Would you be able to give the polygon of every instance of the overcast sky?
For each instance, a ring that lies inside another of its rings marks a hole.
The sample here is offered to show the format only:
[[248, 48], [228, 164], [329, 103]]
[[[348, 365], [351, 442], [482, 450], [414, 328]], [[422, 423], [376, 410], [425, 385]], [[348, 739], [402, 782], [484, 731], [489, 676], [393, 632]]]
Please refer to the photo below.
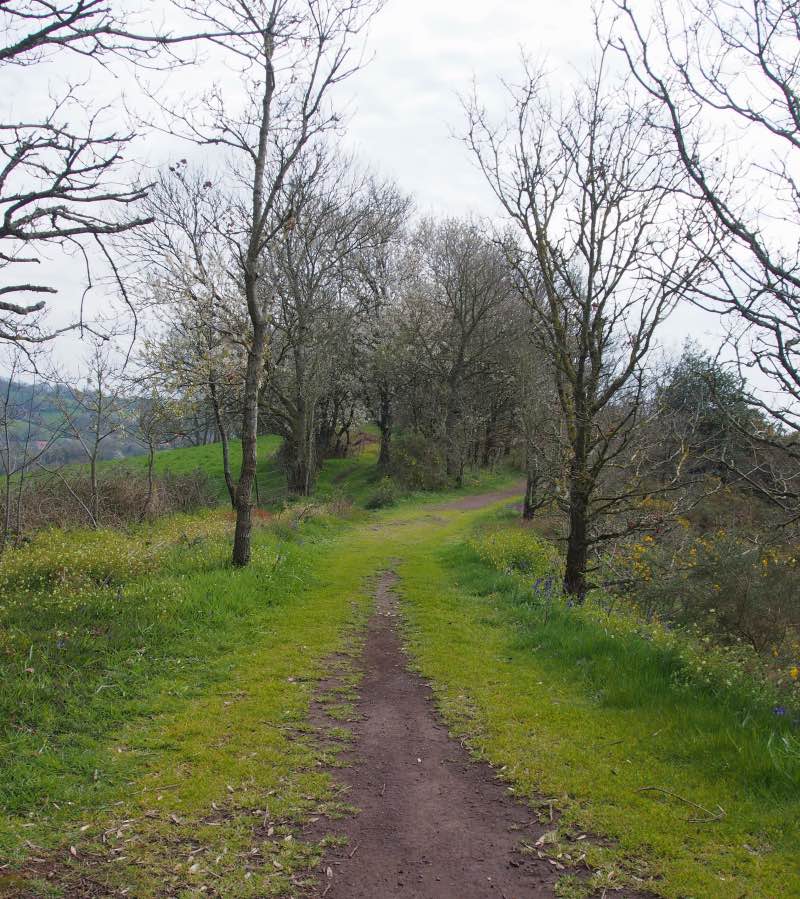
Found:
[[[452, 135], [464, 126], [459, 97], [476, 78], [490, 104], [501, 99], [498, 89], [499, 77], [513, 78], [518, 73], [521, 48], [546, 61], [554, 83], [561, 84], [590, 67], [594, 51], [591, 0], [495, 0], [492, 4], [475, 0], [391, 0], [372, 25], [368, 44], [371, 60], [367, 67], [339, 88], [338, 101], [350, 112], [345, 143], [380, 174], [395, 179], [402, 188], [413, 195], [421, 212], [490, 216], [498, 211], [464, 147]], [[710, 343], [714, 320], [690, 308], [679, 310], [664, 331], [663, 341], [674, 350], [687, 334]], [[50, 265], [58, 267], [63, 285], [53, 320], [62, 323], [75, 313], [82, 289], [77, 271], [54, 258]], [[0, 104], [15, 112], [41, 100], [44, 82], [34, 83], [30, 70], [16, 70], [11, 91]], [[81, 352], [74, 336], [59, 340], [55, 351], [66, 362]], [[159, 140], [146, 143], [152, 163], [164, 161], [166, 145]], [[116, 91], [120, 85], [98, 77], [95, 71], [89, 86], [99, 92]], [[101, 290], [94, 291], [91, 306], [100, 309], [108, 302]], [[199, 151], [186, 147], [185, 155], [195, 159]], [[153, 0], [153, 8], [163, 8], [162, 0]]]

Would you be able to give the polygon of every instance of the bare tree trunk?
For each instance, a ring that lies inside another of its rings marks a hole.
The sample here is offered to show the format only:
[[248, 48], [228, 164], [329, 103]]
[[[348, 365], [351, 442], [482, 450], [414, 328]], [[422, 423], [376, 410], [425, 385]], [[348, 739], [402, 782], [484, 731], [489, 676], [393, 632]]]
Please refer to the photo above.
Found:
[[487, 423], [486, 431], [481, 456], [481, 463], [482, 467], [487, 468], [494, 463], [497, 455], [498, 432], [497, 434], [498, 415], [497, 408], [493, 404], [491, 410], [489, 420]]
[[525, 494], [523, 505], [522, 518], [527, 521], [532, 520], [539, 505], [538, 500], [539, 474], [537, 462], [529, 456], [526, 468], [527, 473]]
[[392, 459], [391, 443], [393, 420], [391, 405], [391, 400], [386, 391], [382, 391], [380, 402], [380, 414], [378, 422], [380, 433], [380, 446], [377, 466], [381, 471], [386, 472], [390, 470]]
[[99, 504], [99, 495], [97, 473], [97, 449], [96, 447], [90, 459], [90, 486], [91, 494], [90, 498], [91, 514], [93, 527], [97, 528], [100, 523]]
[[284, 451], [287, 485], [290, 493], [297, 496], [309, 496], [315, 489], [318, 471], [318, 462], [316, 442], [314, 438], [314, 429], [313, 418], [303, 397], [298, 396], [292, 429], [292, 436], [285, 442]]
[[463, 480], [463, 462], [461, 448], [457, 439], [456, 432], [459, 423], [460, 415], [458, 391], [458, 381], [451, 381], [449, 392], [445, 422], [446, 470], [447, 477], [458, 487], [462, 486]]
[[232, 559], [234, 565], [240, 567], [248, 565], [251, 557], [252, 503], [252, 493], [257, 467], [258, 401], [267, 346], [268, 332], [266, 324], [259, 319], [253, 323], [253, 340], [248, 352], [245, 381], [242, 435], [242, 462], [239, 482], [235, 492], [236, 523]]
[[570, 483], [569, 517], [570, 527], [568, 538], [564, 582], [565, 592], [580, 601], [584, 599], [587, 587], [586, 580], [586, 572], [588, 557], [588, 533], [590, 492], [585, 468], [579, 464], [573, 464], [571, 472]]
[[2, 539], [0, 539], [0, 556], [1, 558], [7, 545], [11, 530], [11, 478], [6, 475], [4, 483], [4, 505], [3, 528]]
[[155, 447], [152, 441], [148, 443], [147, 478], [147, 493], [141, 516], [142, 520], [146, 519], [151, 510], [154, 491], [154, 469]]
[[217, 430], [219, 434], [222, 447], [223, 467], [223, 473], [232, 508], [236, 508], [236, 490], [231, 472], [229, 450], [229, 435], [221, 413], [215, 381], [209, 380], [209, 392]]

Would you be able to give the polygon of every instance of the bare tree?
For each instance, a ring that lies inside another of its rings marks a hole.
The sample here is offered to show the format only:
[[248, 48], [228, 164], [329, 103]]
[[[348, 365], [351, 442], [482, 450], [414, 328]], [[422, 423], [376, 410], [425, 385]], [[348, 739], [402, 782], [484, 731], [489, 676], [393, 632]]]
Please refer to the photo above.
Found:
[[[731, 239], [725, 253], [719, 256], [716, 282], [696, 300], [729, 319], [729, 344], [743, 373], [754, 368], [763, 374], [771, 388], [754, 401], [772, 422], [750, 435], [765, 446], [782, 450], [791, 462], [765, 494], [794, 515], [800, 498], [797, 434], [800, 418], [800, 187], [797, 168], [800, 157], [800, 122], [798, 45], [800, 10], [797, 3], [784, 0], [678, 0], [668, 7], [656, 5], [651, 16], [636, 11], [628, 0], [613, 0], [612, 45], [624, 56], [634, 77], [665, 114], [664, 131], [672, 141], [698, 203]], [[754, 468], [738, 471], [748, 481], [765, 483]]]
[[[0, 122], [0, 277], [0, 340], [29, 344], [45, 342], [62, 332], [83, 325], [82, 303], [76, 320], [54, 331], [42, 323], [47, 297], [57, 294], [57, 278], [37, 276], [45, 255], [55, 248], [75, 251], [86, 265], [85, 290], [93, 287], [92, 252], [108, 261], [111, 272], [118, 274], [106, 244], [108, 238], [143, 224], [147, 220], [137, 208], [145, 189], [125, 186], [124, 155], [134, 135], [127, 130], [111, 130], [101, 123], [106, 114], [77, 83], [73, 84], [59, 69], [60, 90], [20, 120]], [[0, 70], [49, 64], [59, 53], [80, 57], [90, 67], [107, 66], [112, 58], [157, 65], [162, 58], [169, 65], [182, 61], [175, 52], [180, 47], [193, 45], [202, 35], [147, 31], [137, 34], [122, 11], [122, 5], [108, 0], [5, 0], [0, 6]], [[213, 40], [217, 32], [209, 31], [202, 36]]]
[[133, 412], [131, 424], [135, 438], [145, 448], [147, 455], [147, 489], [140, 516], [143, 520], [150, 514], [155, 496], [155, 454], [159, 448], [177, 439], [180, 435], [180, 409], [171, 401], [170, 397], [160, 393], [157, 389], [151, 388], [145, 396], [140, 397]]
[[600, 523], [619, 516], [645, 495], [643, 485], [625, 479], [611, 488], [603, 479], [624, 457], [641, 416], [644, 381], [643, 365], [657, 329], [678, 301], [694, 292], [708, 265], [707, 251], [714, 246], [713, 234], [706, 233], [707, 247], [687, 246], [685, 241], [701, 227], [699, 211], [680, 202], [683, 173], [674, 163], [666, 142], [652, 126], [653, 108], [632, 95], [627, 85], [607, 87], [601, 63], [594, 78], [580, 85], [569, 102], [554, 110], [543, 75], [527, 66], [521, 87], [508, 87], [510, 110], [506, 122], [496, 126], [475, 96], [467, 103], [468, 125], [467, 142], [504, 211], [516, 228], [505, 244], [552, 370], [568, 448], [565, 494], [569, 525], [564, 585], [567, 592], [580, 597], [586, 592], [589, 548], [612, 535]]
[[268, 246], [291, 220], [276, 215], [276, 201], [287, 177], [305, 149], [338, 124], [340, 119], [327, 102], [331, 90], [359, 68], [362, 60], [354, 54], [354, 42], [381, 5], [380, 0], [217, 0], [201, 8], [184, 1], [176, 4], [201, 24], [201, 29], [228, 34], [216, 43], [228, 66], [239, 67], [246, 96], [231, 98], [217, 87], [208, 92], [197, 106], [187, 111], [172, 110], [172, 123], [197, 143], [223, 149], [227, 169], [233, 179], [230, 211], [225, 227], [248, 320], [247, 352], [241, 433], [243, 456], [236, 492], [236, 526], [233, 551], [233, 564], [246, 566], [250, 559], [252, 492], [256, 474], [259, 401], [267, 361], [270, 326], [268, 311], [273, 289], [263, 276], [263, 256]]
[[[0, 533], [0, 556], [4, 551], [13, 534], [21, 532], [23, 524], [23, 503], [26, 475], [47, 453], [60, 435], [59, 428], [51, 428], [42, 434], [38, 403], [38, 387], [35, 367], [26, 370], [27, 357], [16, 347], [12, 347], [6, 363], [7, 375], [0, 394], [0, 473], [3, 481], [2, 526]], [[27, 374], [31, 379], [30, 383], [24, 384], [19, 380]]]
[[59, 387], [58, 403], [63, 420], [63, 433], [72, 437], [81, 448], [89, 468], [89, 496], [85, 502], [70, 488], [63, 473], [57, 472], [58, 477], [84, 509], [91, 525], [96, 528], [101, 525], [102, 512], [99, 479], [99, 465], [104, 444], [125, 426], [131, 411], [131, 403], [126, 391], [127, 384], [124, 378], [124, 359], [119, 362], [114, 353], [114, 347], [96, 339], [86, 360], [86, 374], [82, 383], [56, 374], [52, 379]]
[[145, 338], [141, 362], [168, 394], [180, 393], [198, 409], [210, 408], [222, 451], [224, 476], [231, 503], [235, 508], [236, 486], [230, 462], [229, 441], [237, 429], [234, 421], [241, 417], [245, 361], [248, 347], [246, 313], [243, 306], [237, 259], [226, 229], [231, 220], [231, 200], [217, 178], [201, 170], [190, 170], [182, 159], [158, 176], [149, 192], [145, 206], [152, 223], [126, 239], [127, 256], [135, 261], [132, 290], [143, 307], [152, 309], [159, 327]]

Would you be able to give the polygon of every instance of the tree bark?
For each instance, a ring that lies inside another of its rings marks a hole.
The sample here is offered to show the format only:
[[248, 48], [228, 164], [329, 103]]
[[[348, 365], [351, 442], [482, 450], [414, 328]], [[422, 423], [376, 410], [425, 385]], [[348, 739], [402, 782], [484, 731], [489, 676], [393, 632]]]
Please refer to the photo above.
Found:
[[570, 491], [570, 523], [564, 581], [564, 591], [582, 602], [587, 591], [586, 574], [588, 555], [588, 528], [590, 495], [587, 485], [585, 473], [577, 468], [571, 476]]
[[391, 466], [392, 459], [391, 444], [393, 420], [390, 398], [387, 393], [382, 391], [380, 401], [380, 413], [378, 423], [380, 431], [380, 446], [377, 467], [383, 472], [388, 472]]
[[262, 320], [253, 323], [253, 340], [248, 352], [245, 381], [243, 420], [241, 440], [242, 444], [242, 462], [239, 481], [235, 494], [236, 523], [232, 559], [234, 566], [241, 567], [248, 565], [251, 557], [252, 501], [252, 493], [257, 467], [258, 403], [268, 336], [267, 326]]
[[230, 464], [229, 447], [229, 437], [226, 425], [223, 420], [216, 388], [216, 384], [211, 379], [209, 382], [209, 395], [211, 399], [216, 426], [219, 434], [222, 447], [223, 467], [223, 473], [232, 508], [236, 509], [236, 489], [233, 481]]
[[529, 460], [526, 467], [527, 471], [526, 486], [523, 505], [522, 518], [527, 521], [532, 520], [538, 507], [538, 496], [539, 474], [538, 467], [535, 461]]
[[153, 498], [154, 488], [154, 480], [153, 476], [154, 470], [154, 466], [155, 448], [152, 442], [148, 442], [148, 448], [147, 471], [147, 492], [141, 515], [142, 520], [145, 520], [150, 511]]
[[99, 508], [99, 494], [97, 476], [97, 448], [96, 448], [90, 460], [90, 472], [91, 508], [92, 526], [97, 529], [100, 523]]
[[456, 430], [458, 426], [460, 415], [458, 396], [458, 383], [453, 381], [450, 386], [445, 422], [446, 470], [447, 478], [459, 488], [463, 485], [463, 462], [461, 449], [456, 438]]
[[313, 427], [307, 420], [307, 415], [304, 403], [301, 402], [294, 425], [292, 437], [286, 440], [283, 453], [286, 472], [287, 487], [291, 495], [300, 496], [308, 496], [312, 494], [316, 484], [318, 469], [318, 462], [316, 442], [313, 438]]

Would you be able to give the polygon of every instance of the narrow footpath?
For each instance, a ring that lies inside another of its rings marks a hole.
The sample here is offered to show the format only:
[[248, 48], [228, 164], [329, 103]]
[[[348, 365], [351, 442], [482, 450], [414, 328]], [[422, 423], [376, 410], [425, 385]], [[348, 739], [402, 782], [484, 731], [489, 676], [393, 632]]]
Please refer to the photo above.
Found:
[[437, 717], [428, 686], [411, 672], [396, 629], [397, 601], [392, 589], [397, 578], [386, 572], [378, 585], [375, 611], [368, 628], [363, 661], [364, 670], [349, 766], [336, 774], [348, 787], [347, 800], [361, 811], [354, 817], [328, 823], [325, 831], [348, 835], [348, 845], [332, 851], [323, 862], [321, 884], [317, 895], [333, 899], [390, 899], [396, 897], [435, 899], [519, 899], [552, 895], [559, 871], [531, 850], [543, 831], [530, 808], [514, 801], [488, 765], [475, 763]]

